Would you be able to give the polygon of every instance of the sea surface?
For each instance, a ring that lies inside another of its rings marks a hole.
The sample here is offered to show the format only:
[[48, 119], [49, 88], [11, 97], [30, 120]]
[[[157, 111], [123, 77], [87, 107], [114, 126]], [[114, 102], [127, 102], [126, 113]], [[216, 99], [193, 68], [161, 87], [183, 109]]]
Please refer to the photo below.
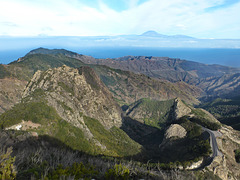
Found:
[[[115, 58], [129, 55], [138, 56], [154, 56], [163, 57], [178, 58], [198, 62], [206, 64], [217, 64], [235, 67], [240, 67], [240, 49], [221, 49], [199, 48], [157, 48], [135, 47], [82, 47], [76, 48], [62, 47], [68, 50], [82, 54], [92, 56], [96, 58]], [[0, 64], [7, 64], [13, 61], [19, 59], [17, 58], [22, 57], [26, 54], [33, 49], [19, 49], [15, 50], [10, 50], [0, 51]], [[52, 46], [47, 48], [53, 48]]]

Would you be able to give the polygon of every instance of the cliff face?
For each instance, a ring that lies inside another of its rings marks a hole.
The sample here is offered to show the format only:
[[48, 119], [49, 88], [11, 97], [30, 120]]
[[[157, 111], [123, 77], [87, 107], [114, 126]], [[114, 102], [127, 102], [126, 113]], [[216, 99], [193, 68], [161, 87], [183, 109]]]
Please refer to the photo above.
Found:
[[76, 69], [64, 66], [58, 68], [50, 69], [45, 72], [37, 71], [27, 86], [24, 91], [23, 97], [26, 97], [35, 91], [41, 88], [45, 92], [48, 105], [49, 105], [55, 108], [57, 112], [62, 118], [71, 123], [75, 126], [79, 127], [84, 126], [83, 115], [93, 118], [98, 119], [104, 127], [108, 128], [108, 129], [114, 126], [120, 127], [122, 122], [121, 117], [121, 111], [119, 106], [115, 102], [111, 94], [105, 86], [100, 80], [92, 69], [88, 67], [81, 67], [80, 69]]
[[3, 78], [5, 79], [0, 79], [0, 114], [11, 108], [15, 104], [20, 101], [23, 91], [23, 90], [27, 83], [28, 82], [20, 80], [13, 78]]
[[178, 119], [191, 113], [191, 109], [180, 100], [182, 99], [176, 98], [174, 102], [173, 111], [173, 117], [174, 115], [173, 119]]

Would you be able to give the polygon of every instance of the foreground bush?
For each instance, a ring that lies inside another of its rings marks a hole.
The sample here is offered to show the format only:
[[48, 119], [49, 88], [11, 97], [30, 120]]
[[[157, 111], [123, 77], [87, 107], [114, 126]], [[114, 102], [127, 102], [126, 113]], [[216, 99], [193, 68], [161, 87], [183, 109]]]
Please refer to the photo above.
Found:
[[7, 149], [6, 153], [4, 149], [1, 149], [0, 156], [0, 179], [4, 180], [8, 179], [9, 180], [14, 179], [16, 178], [16, 174], [14, 166], [15, 157], [11, 157], [12, 149], [13, 148], [7, 148]]

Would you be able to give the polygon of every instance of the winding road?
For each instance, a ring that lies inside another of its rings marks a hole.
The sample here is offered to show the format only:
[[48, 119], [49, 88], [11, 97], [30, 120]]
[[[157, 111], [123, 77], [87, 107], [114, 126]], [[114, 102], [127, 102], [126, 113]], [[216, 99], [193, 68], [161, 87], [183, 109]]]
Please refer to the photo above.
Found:
[[210, 137], [210, 143], [212, 150], [212, 155], [203, 161], [204, 162], [200, 165], [201, 166], [195, 169], [196, 170], [203, 169], [205, 167], [210, 165], [216, 156], [223, 156], [223, 154], [219, 151], [216, 139], [216, 134], [218, 134], [218, 136], [221, 136], [221, 133], [216, 131], [213, 131], [209, 129], [202, 127], [203, 130], [209, 133]]
[[202, 127], [204, 131], [208, 132], [210, 136], [210, 144], [212, 148], [213, 153], [211, 157], [214, 158], [217, 156], [222, 156], [222, 153], [219, 151], [217, 143], [215, 134], [216, 132], [217, 131], [213, 131], [209, 129]]

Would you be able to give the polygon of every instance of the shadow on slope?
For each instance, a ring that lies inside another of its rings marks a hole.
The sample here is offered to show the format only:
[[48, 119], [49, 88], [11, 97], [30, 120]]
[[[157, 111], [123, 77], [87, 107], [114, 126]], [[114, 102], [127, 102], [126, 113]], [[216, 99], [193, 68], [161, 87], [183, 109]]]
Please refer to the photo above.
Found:
[[[9, 147], [13, 147], [12, 157], [16, 157], [14, 165], [15, 165], [17, 173], [17, 179], [44, 179], [44, 177], [49, 177], [53, 172], [58, 173], [65, 175], [67, 171], [71, 172], [71, 168], [82, 167], [77, 171], [82, 171], [83, 176], [81, 178], [105, 179], [105, 175], [109, 170], [114, 168], [116, 164], [123, 164], [120, 166], [129, 165], [126, 167], [134, 166], [134, 162], [125, 160], [122, 158], [100, 155], [92, 155], [87, 152], [76, 150], [67, 145], [61, 141], [53, 137], [47, 135], [43, 135], [36, 137], [31, 136], [29, 132], [21, 131], [8, 130], [6, 131], [0, 131], [0, 149], [6, 149]], [[66, 174], [68, 175], [64, 178], [72, 176], [72, 174]]]
[[[159, 146], [161, 143], [163, 139], [164, 135], [164, 131], [157, 128], [139, 122], [129, 117], [124, 117], [123, 120], [123, 124], [121, 128], [122, 130], [126, 132], [129, 137], [138, 143], [143, 146], [144, 149], [141, 155], [141, 160], [145, 162], [149, 160], [153, 160], [157, 162], [161, 156]], [[136, 157], [139, 155], [135, 156]]]
[[236, 96], [232, 98], [217, 98], [201, 105], [199, 106], [201, 107], [204, 109], [205, 109], [215, 116], [220, 122], [229, 126], [232, 126], [234, 129], [239, 130], [240, 130], [240, 96]]
[[[16, 179], [24, 180], [27, 179], [79, 179], [154, 179], [192, 179], [196, 176], [192, 173], [189, 173], [185, 171], [182, 172], [173, 170], [169, 170], [165, 171], [154, 166], [149, 169], [150, 166], [142, 164], [137, 162], [98, 155], [99, 156], [93, 156], [80, 151], [74, 150], [60, 141], [52, 137], [46, 135], [37, 137], [32, 137], [28, 132], [8, 130], [9, 131], [0, 131], [0, 143], [1, 153], [8, 147], [13, 146], [13, 151], [12, 156], [17, 156], [14, 165], [17, 171], [17, 175]], [[123, 171], [124, 174], [120, 173]], [[115, 172], [120, 172], [116, 174]]]

